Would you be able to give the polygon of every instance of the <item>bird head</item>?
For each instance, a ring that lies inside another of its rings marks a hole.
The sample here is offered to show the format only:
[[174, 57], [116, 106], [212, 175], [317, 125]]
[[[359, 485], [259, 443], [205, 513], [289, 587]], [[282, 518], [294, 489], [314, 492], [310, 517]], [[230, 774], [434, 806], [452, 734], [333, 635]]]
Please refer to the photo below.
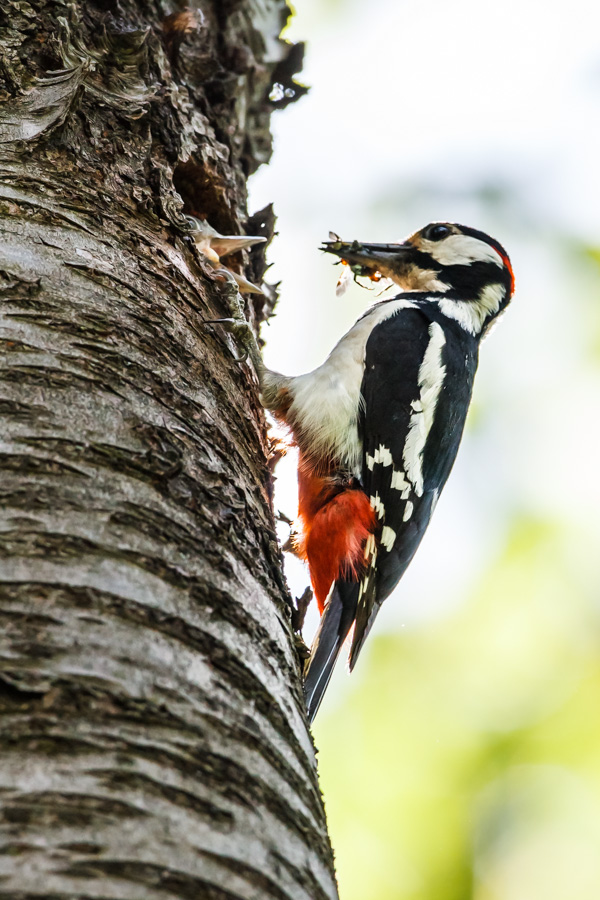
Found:
[[334, 240], [325, 243], [321, 249], [338, 256], [349, 265], [356, 275], [388, 278], [403, 290], [445, 295], [448, 301], [476, 304], [484, 303], [488, 309], [483, 316], [481, 327], [486, 326], [508, 305], [514, 289], [514, 278], [509, 258], [503, 247], [495, 240], [481, 231], [454, 223], [434, 222], [416, 232], [401, 243], [375, 244]]

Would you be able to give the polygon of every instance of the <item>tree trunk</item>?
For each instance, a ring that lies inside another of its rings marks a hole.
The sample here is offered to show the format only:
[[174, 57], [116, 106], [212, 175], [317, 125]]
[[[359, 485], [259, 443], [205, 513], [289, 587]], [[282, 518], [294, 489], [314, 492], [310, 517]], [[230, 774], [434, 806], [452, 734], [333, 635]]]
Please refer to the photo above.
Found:
[[[222, 285], [190, 236], [189, 212], [225, 234], [273, 230], [268, 211], [247, 224], [245, 177], [269, 157], [269, 95], [276, 82], [280, 106], [299, 91], [292, 80], [300, 52], [277, 38], [288, 11], [283, 0], [201, 0], [196, 9], [174, 11], [166, 2], [35, 0], [5, 0], [0, 5], [0, 592], [0, 897], [141, 900], [262, 898], [320, 900], [337, 896], [311, 738], [307, 731], [287, 595], [270, 507], [265, 428], [252, 369], [235, 361], [232, 340], [202, 321], [226, 315]], [[232, 266], [254, 281], [264, 274], [264, 257], [258, 251], [234, 256]], [[270, 311], [263, 297], [249, 312], [256, 323]]]

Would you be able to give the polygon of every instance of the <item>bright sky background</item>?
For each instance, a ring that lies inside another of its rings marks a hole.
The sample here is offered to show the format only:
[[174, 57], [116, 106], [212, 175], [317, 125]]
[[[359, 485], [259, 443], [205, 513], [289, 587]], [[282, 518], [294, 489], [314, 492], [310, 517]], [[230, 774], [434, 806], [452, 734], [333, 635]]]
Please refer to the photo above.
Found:
[[[470, 420], [457, 462], [422, 545], [396, 592], [384, 605], [362, 658], [350, 679], [340, 662], [317, 722], [325, 789], [346, 900], [366, 897], [359, 870], [351, 866], [361, 847], [384, 853], [377, 824], [383, 801], [375, 808], [368, 832], [364, 809], [336, 820], [335, 774], [327, 770], [328, 753], [339, 753], [326, 722], [359, 727], [352, 715], [378, 664], [373, 647], [399, 629], [417, 643], [462, 620], [466, 635], [474, 624], [463, 611], [486, 583], [483, 604], [514, 568], [513, 594], [505, 599], [515, 630], [496, 663], [498, 669], [522, 652], [522, 666], [514, 665], [514, 702], [501, 694], [516, 722], [527, 685], [537, 684], [537, 717], [572, 688], [579, 650], [557, 663], [552, 655], [564, 634], [596, 634], [595, 655], [600, 644], [600, 477], [600, 323], [599, 270], [588, 251], [600, 245], [600, 6], [588, 0], [574, 0], [566, 5], [520, 0], [410, 3], [405, 0], [299, 0], [287, 37], [308, 42], [303, 81], [311, 87], [309, 95], [274, 117], [275, 153], [251, 181], [250, 212], [274, 201], [279, 233], [270, 251], [269, 281], [281, 281], [281, 299], [273, 322], [264, 329], [267, 365], [291, 375], [317, 366], [374, 296], [353, 286], [341, 300], [334, 296], [338, 269], [317, 248], [332, 229], [346, 239], [385, 241], [398, 239], [433, 220], [458, 221], [488, 231], [508, 249], [516, 275], [517, 293], [503, 321], [483, 345]], [[503, 850], [491, 851], [470, 896], [478, 900], [596, 900], [600, 895], [600, 867], [582, 835], [600, 834], [600, 792], [595, 800], [570, 771], [533, 766], [531, 779], [510, 770], [507, 791], [553, 794], [554, 812], [527, 809]], [[546, 645], [535, 635], [546, 627], [533, 611], [531, 621], [519, 619], [519, 604], [557, 558], [564, 559], [564, 584], [549, 604], [558, 632]], [[570, 538], [553, 549], [552, 539], [524, 555], [533, 568], [531, 585], [516, 565], [499, 563], [520, 521], [564, 526]], [[448, 895], [409, 888], [414, 874], [386, 890], [372, 893], [368, 900], [445, 900]], [[278, 467], [277, 504], [287, 515], [295, 515], [295, 472], [291, 458]], [[297, 595], [308, 582], [307, 573], [297, 561], [288, 561], [289, 584]], [[476, 802], [484, 806], [500, 787], [492, 782]], [[360, 840], [346, 831], [345, 821], [361, 822]], [[583, 617], [577, 594], [595, 599]], [[423, 789], [428, 792], [437, 777], [427, 769]], [[486, 655], [486, 647], [452, 651]], [[410, 856], [407, 837], [400, 844]]]
[[[267, 364], [291, 375], [317, 366], [373, 296], [355, 287], [339, 300], [334, 293], [337, 269], [316, 249], [332, 228], [345, 239], [397, 240], [432, 220], [460, 221], [490, 232], [508, 248], [516, 274], [518, 294], [503, 323], [484, 345], [474, 401], [476, 416], [429, 532], [396, 597], [383, 608], [379, 627], [420, 616], [457, 602], [494, 552], [506, 517], [520, 506], [544, 513], [586, 514], [600, 528], [597, 513], [600, 500], [596, 444], [581, 437], [600, 413], [598, 371], [583, 372], [581, 355], [589, 336], [585, 282], [590, 263], [582, 260], [575, 280], [568, 256], [574, 240], [600, 245], [600, 13], [595, 3], [575, 0], [566, 12], [537, 2], [430, 2], [424, 5], [395, 0], [299, 1], [287, 37], [308, 42], [303, 79], [311, 88], [308, 96], [274, 117], [275, 150], [272, 163], [261, 169], [251, 182], [250, 210], [275, 201], [279, 235], [272, 244], [270, 280], [281, 281], [281, 299], [272, 325], [264, 328]], [[278, 470], [280, 508], [293, 516], [296, 500], [292, 460]], [[288, 567], [292, 587], [299, 592], [308, 576], [293, 559]], [[580, 486], [567, 477], [575, 459]]]

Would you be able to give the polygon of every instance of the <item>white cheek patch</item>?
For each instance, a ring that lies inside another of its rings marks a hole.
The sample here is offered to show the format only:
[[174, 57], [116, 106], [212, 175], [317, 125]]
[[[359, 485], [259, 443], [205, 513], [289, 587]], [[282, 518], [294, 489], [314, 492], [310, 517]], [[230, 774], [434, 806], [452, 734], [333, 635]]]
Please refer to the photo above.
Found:
[[493, 263], [500, 268], [504, 268], [504, 261], [498, 252], [490, 245], [472, 236], [460, 234], [453, 234], [438, 243], [422, 239], [421, 248], [442, 265], [469, 265], [476, 261]]
[[489, 284], [484, 287], [477, 299], [476, 304], [483, 313], [485, 318], [489, 315], [497, 313], [505, 297], [506, 293], [504, 286], [498, 283], [494, 284]]
[[505, 297], [505, 289], [500, 283], [487, 285], [475, 299], [462, 301], [443, 298], [438, 301], [439, 310], [449, 318], [456, 320], [464, 329], [474, 336], [480, 333], [487, 317], [497, 313]]

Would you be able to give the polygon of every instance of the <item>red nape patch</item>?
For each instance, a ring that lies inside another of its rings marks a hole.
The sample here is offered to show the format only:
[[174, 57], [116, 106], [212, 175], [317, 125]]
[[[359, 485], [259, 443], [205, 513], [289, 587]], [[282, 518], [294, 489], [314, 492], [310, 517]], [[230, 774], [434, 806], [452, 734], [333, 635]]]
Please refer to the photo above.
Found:
[[501, 252], [500, 254], [503, 261], [510, 274], [510, 298], [514, 294], [515, 286], [515, 281], [514, 274], [511, 263], [509, 257], [505, 253]]
[[328, 479], [305, 475], [300, 478], [300, 501], [299, 508], [302, 532], [299, 543], [299, 550], [308, 561], [312, 584], [320, 612], [324, 609], [325, 602], [332, 584], [337, 578], [357, 578], [364, 567], [364, 546], [368, 536], [375, 531], [376, 517], [366, 494], [361, 489], [349, 488], [335, 493]]

